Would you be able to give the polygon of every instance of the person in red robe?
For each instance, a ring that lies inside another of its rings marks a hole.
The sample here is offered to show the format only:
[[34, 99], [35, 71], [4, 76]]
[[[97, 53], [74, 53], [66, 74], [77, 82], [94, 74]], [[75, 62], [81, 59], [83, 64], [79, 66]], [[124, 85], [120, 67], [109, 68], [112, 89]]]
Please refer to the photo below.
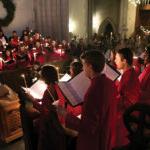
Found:
[[47, 89], [45, 91], [42, 99], [35, 99], [29, 94], [31, 93], [27, 93], [28, 95], [28, 96], [33, 103], [33, 106], [42, 113], [44, 111], [49, 108], [54, 101], [58, 99], [57, 93], [55, 89], [55, 82], [59, 81], [58, 80], [58, 76], [57, 71], [54, 67], [49, 65], [45, 65], [45, 67], [44, 65], [41, 71], [41, 77], [47, 85]]
[[104, 67], [105, 61], [103, 54], [98, 51], [89, 51], [82, 54], [81, 58], [83, 66], [83, 72], [84, 70], [86, 76], [91, 79], [91, 84], [88, 89], [85, 95], [82, 109], [81, 118], [82, 119], [80, 119], [64, 110], [64, 109], [59, 107], [58, 106], [57, 111], [59, 115], [63, 115], [65, 118], [66, 127], [73, 129], [78, 131], [76, 150], [111, 150], [113, 146], [115, 138], [115, 133], [114, 127], [115, 129], [116, 109], [116, 90], [114, 82], [109, 79], [103, 74], [101, 73]]
[[12, 33], [12, 37], [10, 37], [10, 43], [9, 43], [12, 48], [16, 48], [16, 50], [19, 44], [20, 40], [20, 39], [17, 33], [17, 31], [13, 31]]
[[[81, 113], [81, 105], [74, 107], [71, 106], [65, 98], [59, 89], [60, 88], [57, 88], [58, 94], [60, 97], [58, 105], [61, 106], [66, 107], [67, 111], [76, 116], [80, 115]], [[82, 73], [82, 66], [81, 62], [72, 62], [70, 65], [70, 70], [69, 70], [71, 78], [73, 78], [79, 74], [81, 71]], [[65, 121], [61, 121], [64, 119], [60, 120], [62, 119], [59, 120], [63, 123]]]
[[15, 58], [14, 58], [12, 53], [12, 49], [7, 49], [4, 54], [3, 56], [4, 68], [4, 69], [8, 70], [12, 70], [16, 68], [16, 62]]
[[115, 62], [118, 69], [123, 71], [123, 73], [120, 81], [118, 84], [117, 109], [117, 126], [116, 130], [117, 136], [116, 142], [117, 140], [116, 146], [120, 146], [124, 145], [128, 143], [127, 134], [128, 134], [123, 123], [123, 116], [122, 116], [125, 110], [130, 106], [138, 102], [140, 95], [140, 85], [137, 74], [132, 66], [133, 59], [133, 55], [132, 51], [128, 48], [124, 48], [117, 51], [116, 56]]
[[143, 71], [140, 75], [139, 77], [141, 89], [141, 98], [140, 96], [141, 102], [145, 102], [149, 104], [150, 102], [150, 46], [146, 48], [144, 58], [145, 69]]

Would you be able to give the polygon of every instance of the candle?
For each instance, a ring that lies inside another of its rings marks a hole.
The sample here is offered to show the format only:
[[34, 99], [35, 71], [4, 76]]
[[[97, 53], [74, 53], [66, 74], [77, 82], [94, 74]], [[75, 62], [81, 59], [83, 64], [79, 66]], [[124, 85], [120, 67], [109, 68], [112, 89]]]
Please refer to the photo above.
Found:
[[59, 77], [59, 67], [56, 67], [56, 68], [58, 75], [58, 79]]
[[34, 61], [36, 61], [36, 52], [33, 53]]
[[3, 60], [0, 56], [0, 70], [2, 70], [3, 66]]
[[26, 89], [27, 89], [27, 84], [26, 79], [24, 74], [22, 74], [21, 77], [23, 78]]

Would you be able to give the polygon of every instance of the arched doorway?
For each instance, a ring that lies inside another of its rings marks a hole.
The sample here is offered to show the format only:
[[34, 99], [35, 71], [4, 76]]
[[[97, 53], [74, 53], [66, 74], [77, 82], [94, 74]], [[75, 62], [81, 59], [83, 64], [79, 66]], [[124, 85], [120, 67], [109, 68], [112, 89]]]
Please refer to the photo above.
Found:
[[112, 25], [110, 23], [106, 25], [104, 29], [104, 36], [110, 36], [112, 32], [113, 34], [114, 32]]
[[109, 49], [114, 48], [115, 46], [115, 40], [116, 28], [112, 20], [108, 18], [106, 18], [102, 23], [99, 28], [98, 33], [99, 37], [100, 35], [101, 43], [103, 43], [102, 48], [105, 52]]
[[106, 18], [102, 23], [99, 28], [98, 33], [99, 35], [110, 36], [111, 32], [114, 33], [116, 33], [116, 29], [115, 25], [111, 19], [110, 18]]

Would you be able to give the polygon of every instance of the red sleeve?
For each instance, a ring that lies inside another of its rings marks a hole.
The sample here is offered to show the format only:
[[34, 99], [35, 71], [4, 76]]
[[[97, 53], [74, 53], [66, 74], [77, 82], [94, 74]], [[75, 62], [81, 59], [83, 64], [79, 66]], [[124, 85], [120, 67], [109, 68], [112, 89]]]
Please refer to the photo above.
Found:
[[141, 96], [142, 100], [150, 100], [150, 76], [149, 78], [146, 82], [146, 87], [145, 85], [144, 89], [141, 90]]
[[140, 94], [140, 86], [139, 81], [135, 72], [130, 72], [126, 74], [125, 74], [122, 78], [119, 85], [119, 96], [118, 107], [120, 111], [123, 111], [130, 106], [135, 103], [138, 102]]

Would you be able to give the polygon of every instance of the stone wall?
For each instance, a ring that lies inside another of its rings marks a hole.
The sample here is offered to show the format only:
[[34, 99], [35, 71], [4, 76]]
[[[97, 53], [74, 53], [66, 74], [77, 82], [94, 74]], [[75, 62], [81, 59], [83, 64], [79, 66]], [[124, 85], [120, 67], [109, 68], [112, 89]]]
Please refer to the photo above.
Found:
[[[13, 30], [15, 30], [19, 32], [20, 34], [22, 30], [27, 26], [30, 26], [28, 27], [33, 28], [34, 26], [34, 21], [33, 17], [34, 19], [33, 8], [33, 0], [13, 0], [14, 4], [15, 2], [16, 8], [15, 17], [11, 24], [7, 27], [5, 27], [3, 28], [4, 32], [8, 35], [10, 35]], [[0, 5], [2, 6], [2, 2]], [[5, 10], [2, 11], [5, 12]], [[5, 13], [4, 14], [5, 16]]]
[[87, 35], [87, 31], [88, 15], [88, 0], [69, 0], [69, 28], [70, 32], [71, 32], [76, 35], [80, 37], [86, 37]]
[[103, 22], [104, 21], [107, 19], [111, 20], [111, 21], [116, 28], [117, 29], [119, 24], [119, 20], [120, 4], [120, 0], [111, 0], [105, 1], [107, 0], [94, 0], [93, 16], [93, 32], [98, 32], [100, 26]]

